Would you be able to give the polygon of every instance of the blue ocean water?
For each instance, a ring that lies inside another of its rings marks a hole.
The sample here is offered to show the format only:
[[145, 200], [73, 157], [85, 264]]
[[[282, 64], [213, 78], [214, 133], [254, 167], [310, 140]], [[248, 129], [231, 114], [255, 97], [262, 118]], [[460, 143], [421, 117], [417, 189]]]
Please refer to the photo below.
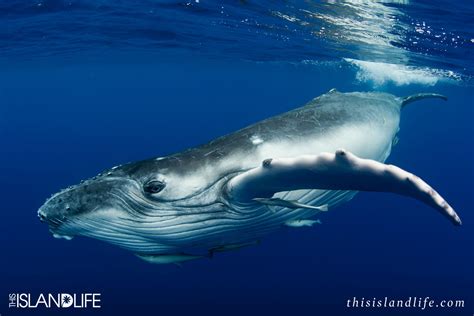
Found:
[[[473, 229], [474, 94], [473, 89], [474, 6], [471, 2], [429, 1], [327, 1], [321, 2], [289, 1], [133, 1], [51, 0], [26, 2], [17, 0], [0, 2], [0, 151], [2, 214], [0, 225], [3, 269], [0, 275], [0, 315], [27, 313], [39, 315], [85, 313], [115, 315], [165, 314], [246, 315], [366, 315], [472, 315], [474, 310]], [[177, 152], [301, 105], [334, 87], [341, 91], [383, 91], [402, 96], [420, 92], [436, 92], [448, 96], [448, 102], [428, 100], [412, 104], [403, 111], [399, 140], [388, 161], [414, 172], [434, 186], [460, 214], [464, 226], [455, 227], [431, 209], [414, 200], [383, 193], [360, 193], [350, 202], [321, 216], [322, 224], [312, 228], [282, 229], [262, 240], [261, 245], [221, 254], [210, 260], [198, 260], [179, 267], [147, 264], [125, 250], [94, 240], [79, 237], [71, 241], [54, 239], [35, 214], [46, 198], [61, 189], [118, 164]], [[66, 293], [100, 292], [103, 304], [101, 310], [20, 310], [8, 307], [9, 293]], [[374, 309], [346, 308], [347, 300], [355, 297], [404, 299], [411, 296], [466, 301], [463, 309]]]

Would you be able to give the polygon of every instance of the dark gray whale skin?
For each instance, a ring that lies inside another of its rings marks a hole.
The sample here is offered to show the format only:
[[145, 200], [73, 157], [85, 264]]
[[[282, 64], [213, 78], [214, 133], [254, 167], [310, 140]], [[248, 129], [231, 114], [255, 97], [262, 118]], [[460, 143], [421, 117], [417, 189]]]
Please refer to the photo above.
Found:
[[[305, 155], [316, 155], [322, 152], [333, 152], [342, 146], [360, 157], [383, 161], [390, 155], [393, 140], [399, 129], [400, 110], [406, 104], [425, 97], [443, 97], [435, 94], [418, 95], [403, 99], [386, 93], [340, 93], [334, 89], [312, 100], [304, 106], [262, 121], [194, 148], [165, 157], [160, 157], [126, 164], [109, 169], [90, 179], [54, 194], [37, 212], [40, 219], [49, 224], [50, 231], [57, 237], [87, 236], [109, 242], [141, 255], [174, 255], [186, 252], [207, 251], [211, 249], [238, 248], [239, 244], [257, 240], [290, 220], [301, 220], [315, 216], [314, 210], [274, 207], [270, 213], [267, 206], [256, 203], [244, 205], [235, 204], [223, 188], [230, 179], [260, 165], [266, 158], [291, 157]], [[293, 192], [283, 192], [278, 196], [285, 197], [310, 205], [326, 204], [332, 207], [350, 199], [356, 193], [349, 191], [302, 190]]]
[[[251, 153], [256, 146], [249, 140], [254, 135], [258, 135], [265, 141], [277, 140], [298, 141], [317, 135], [323, 136], [328, 131], [349, 123], [363, 124], [369, 119], [379, 121], [383, 120], [383, 112], [391, 111], [395, 114], [400, 111], [401, 99], [387, 93], [340, 93], [333, 89], [328, 93], [313, 99], [304, 106], [276, 116], [258, 122], [233, 133], [220, 137], [205, 144], [165, 157], [161, 160], [150, 159], [125, 165], [120, 168], [122, 175], [136, 175], [140, 178], [149, 173], [161, 168], [172, 169], [181, 174], [188, 174], [203, 164], [215, 165], [221, 159], [241, 153]], [[237, 167], [234, 172], [241, 171]]]

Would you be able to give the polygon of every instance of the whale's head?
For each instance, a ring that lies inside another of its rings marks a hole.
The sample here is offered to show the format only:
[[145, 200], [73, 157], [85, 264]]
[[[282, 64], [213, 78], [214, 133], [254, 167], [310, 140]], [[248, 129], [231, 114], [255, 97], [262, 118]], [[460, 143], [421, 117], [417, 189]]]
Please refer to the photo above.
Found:
[[161, 253], [180, 246], [180, 242], [189, 242], [184, 235], [177, 239], [176, 236], [192, 229], [194, 224], [196, 228], [203, 227], [202, 223], [212, 216], [226, 209], [226, 205], [220, 201], [222, 184], [226, 178], [210, 178], [206, 180], [205, 176], [196, 177], [193, 172], [186, 172], [180, 162], [171, 157], [163, 159], [153, 159], [115, 167], [79, 184], [58, 192], [48, 199], [38, 212], [39, 219], [48, 224], [51, 232], [55, 237], [70, 239], [75, 236], [86, 236], [112, 243], [137, 253]]

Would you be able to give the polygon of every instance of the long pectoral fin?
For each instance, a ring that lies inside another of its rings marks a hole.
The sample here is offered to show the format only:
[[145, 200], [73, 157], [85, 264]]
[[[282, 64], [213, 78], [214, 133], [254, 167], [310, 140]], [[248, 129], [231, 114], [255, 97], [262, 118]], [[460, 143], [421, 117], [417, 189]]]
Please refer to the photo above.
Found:
[[274, 193], [302, 189], [344, 190], [390, 192], [415, 198], [434, 208], [446, 216], [456, 225], [461, 225], [461, 220], [453, 209], [439, 194], [420, 178], [398, 167], [381, 163], [373, 160], [360, 158], [349, 152], [341, 149], [333, 153], [324, 153], [314, 156], [302, 156], [294, 158], [266, 159], [261, 166], [250, 170], [239, 175], [230, 180], [227, 186], [227, 194], [233, 199], [240, 202], [250, 202], [256, 198], [271, 198]]
[[175, 264], [179, 266], [182, 262], [203, 258], [206, 256], [198, 255], [194, 255], [184, 254], [178, 253], [180, 254], [159, 254], [155, 255], [149, 254], [136, 254], [136, 256], [145, 261], [156, 264]]

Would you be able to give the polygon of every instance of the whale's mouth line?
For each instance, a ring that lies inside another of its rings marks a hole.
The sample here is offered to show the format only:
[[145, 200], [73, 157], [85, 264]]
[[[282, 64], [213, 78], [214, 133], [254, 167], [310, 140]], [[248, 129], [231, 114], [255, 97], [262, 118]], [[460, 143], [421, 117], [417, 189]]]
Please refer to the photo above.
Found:
[[64, 227], [64, 222], [61, 223], [61, 224], [53, 226], [49, 225], [49, 231], [52, 235], [55, 238], [60, 239], [64, 239], [69, 240], [73, 239], [74, 235], [70, 233], [65, 233], [62, 228]]
[[[46, 218], [42, 221], [48, 224], [49, 231], [54, 238], [61, 239], [72, 240], [75, 236], [82, 235], [73, 227], [77, 226], [80, 221], [83, 221], [77, 217], [72, 218], [64, 217], [60, 219], [56, 218]], [[101, 207], [97, 206], [91, 211], [94, 212]]]
[[64, 239], [69, 240], [73, 239], [74, 235], [70, 234], [67, 234], [62, 231], [65, 224], [69, 222], [69, 220], [67, 219], [60, 220], [54, 219], [48, 219], [47, 221], [49, 229], [49, 231], [53, 236], [55, 238], [60, 239]]

